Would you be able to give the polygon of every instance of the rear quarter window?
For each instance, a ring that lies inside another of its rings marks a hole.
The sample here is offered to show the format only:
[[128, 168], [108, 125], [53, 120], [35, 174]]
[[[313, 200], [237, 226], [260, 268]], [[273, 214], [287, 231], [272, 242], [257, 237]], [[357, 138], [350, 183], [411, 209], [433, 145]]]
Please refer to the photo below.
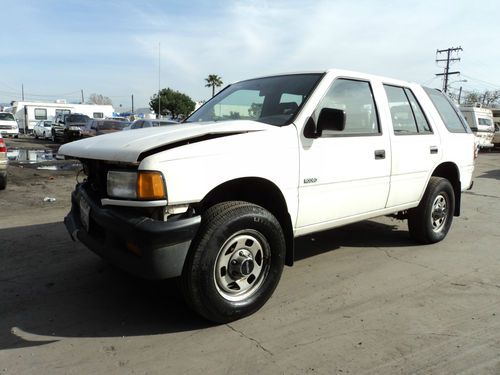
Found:
[[439, 91], [435, 89], [427, 88], [423, 88], [431, 100], [438, 112], [446, 127], [450, 132], [455, 133], [468, 133], [469, 131], [468, 126], [459, 114], [457, 109], [456, 109], [445, 95]]

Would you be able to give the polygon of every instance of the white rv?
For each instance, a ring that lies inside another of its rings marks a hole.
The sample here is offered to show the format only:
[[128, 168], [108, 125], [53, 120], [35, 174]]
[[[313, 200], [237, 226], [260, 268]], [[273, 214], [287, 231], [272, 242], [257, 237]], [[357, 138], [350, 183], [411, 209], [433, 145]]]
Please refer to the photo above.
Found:
[[78, 104], [69, 104], [62, 100], [57, 100], [54, 102], [38, 102], [20, 101], [14, 102], [11, 111], [18, 123], [20, 131], [24, 133], [31, 133], [35, 124], [40, 121], [45, 120], [54, 120], [58, 113], [79, 113], [84, 114], [92, 118], [101, 118], [110, 117], [113, 115], [114, 109], [112, 105]]
[[478, 102], [475, 106], [460, 106], [460, 110], [474, 133], [478, 142], [479, 148], [488, 148], [493, 147], [493, 139], [495, 128], [494, 126], [492, 110], [481, 106]]

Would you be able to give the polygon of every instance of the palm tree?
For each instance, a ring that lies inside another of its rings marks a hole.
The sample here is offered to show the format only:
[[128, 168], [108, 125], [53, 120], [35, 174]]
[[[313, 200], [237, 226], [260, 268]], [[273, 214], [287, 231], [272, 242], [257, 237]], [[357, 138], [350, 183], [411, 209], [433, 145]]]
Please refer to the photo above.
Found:
[[215, 94], [215, 88], [218, 87], [222, 86], [223, 83], [222, 78], [215, 74], [211, 74], [207, 77], [209, 78], [205, 78], [206, 83], [205, 87], [212, 87], [212, 98]]

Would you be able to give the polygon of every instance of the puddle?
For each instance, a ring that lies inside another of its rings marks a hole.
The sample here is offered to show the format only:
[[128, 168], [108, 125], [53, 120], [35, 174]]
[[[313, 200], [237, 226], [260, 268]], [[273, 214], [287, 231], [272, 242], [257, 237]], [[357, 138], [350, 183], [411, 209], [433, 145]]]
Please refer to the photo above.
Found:
[[78, 170], [82, 169], [82, 165], [80, 163], [72, 161], [73, 162], [65, 163], [61, 163], [54, 165], [44, 165], [36, 167], [37, 170], [50, 170], [54, 171], [67, 170]]
[[56, 160], [57, 158], [52, 150], [37, 150], [15, 149], [7, 149], [7, 157], [9, 161], [16, 161], [22, 163], [38, 163], [48, 161]]

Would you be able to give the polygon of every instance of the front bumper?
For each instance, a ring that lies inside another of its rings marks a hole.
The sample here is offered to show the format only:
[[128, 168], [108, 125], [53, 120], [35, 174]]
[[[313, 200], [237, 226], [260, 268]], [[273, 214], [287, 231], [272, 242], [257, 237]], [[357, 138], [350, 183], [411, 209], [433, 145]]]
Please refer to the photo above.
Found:
[[0, 129], [0, 134], [1, 132], [2, 136], [18, 136], [19, 134], [19, 129], [17, 128], [13, 129]]
[[[149, 279], [164, 279], [180, 276], [191, 242], [199, 227], [201, 219], [199, 215], [185, 218], [180, 217], [167, 222], [155, 220], [144, 216], [135, 215], [133, 210], [128, 210], [118, 207], [103, 207], [87, 193], [83, 184], [78, 184], [72, 195], [72, 209], [63, 221], [73, 240], [77, 239], [97, 254], [118, 267], [138, 276]], [[81, 202], [82, 198], [90, 209], [88, 215], [88, 230], [84, 227], [81, 214]]]

